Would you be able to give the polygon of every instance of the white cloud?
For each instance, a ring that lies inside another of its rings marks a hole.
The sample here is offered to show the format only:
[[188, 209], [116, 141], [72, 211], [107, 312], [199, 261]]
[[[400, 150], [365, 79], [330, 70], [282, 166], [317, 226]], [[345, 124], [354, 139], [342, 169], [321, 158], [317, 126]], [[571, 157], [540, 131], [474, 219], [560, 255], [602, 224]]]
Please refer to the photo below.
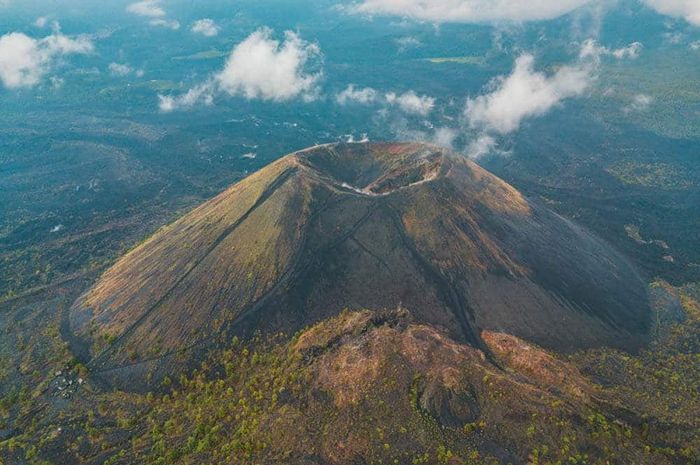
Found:
[[663, 37], [665, 42], [675, 45], [679, 44], [683, 41], [685, 37], [683, 33], [677, 32], [667, 32], [662, 34], [662, 38]]
[[690, 49], [695, 51], [700, 50], [700, 39], [699, 41], [695, 41], [689, 44]]
[[160, 18], [156, 18], [158, 19], [153, 19], [149, 21], [150, 26], [164, 27], [173, 30], [177, 30], [181, 27], [179, 21]]
[[376, 101], [377, 97], [377, 91], [369, 87], [361, 88], [355, 88], [354, 84], [350, 84], [346, 89], [336, 95], [336, 100], [339, 104], [344, 105], [349, 103], [370, 104]]
[[432, 140], [433, 143], [440, 146], [452, 149], [454, 141], [458, 135], [458, 131], [452, 128], [445, 127], [441, 127], [436, 129], [433, 135]]
[[191, 107], [199, 103], [212, 104], [217, 93], [223, 92], [231, 96], [241, 96], [248, 99], [258, 99], [279, 102], [299, 98], [309, 101], [318, 95], [318, 83], [322, 76], [321, 72], [312, 72], [307, 69], [315, 59], [319, 59], [321, 52], [317, 45], [304, 41], [293, 31], [285, 31], [285, 39], [281, 42], [272, 38], [272, 30], [262, 27], [233, 48], [222, 71], [180, 96], [171, 96], [159, 95], [159, 107], [162, 112], [169, 112], [181, 108]]
[[[466, 149], [467, 155], [473, 158], [479, 158], [491, 153], [509, 154], [498, 149], [497, 135], [505, 135], [517, 130], [525, 119], [544, 115], [567, 99], [582, 95], [596, 79], [596, 74], [603, 56], [610, 56], [618, 59], [627, 58], [637, 58], [643, 46], [636, 42], [619, 49], [611, 49], [601, 46], [591, 39], [581, 44], [577, 60], [572, 64], [561, 66], [553, 73], [547, 74], [535, 70], [535, 60], [531, 54], [523, 54], [516, 59], [512, 73], [507, 76], [501, 76], [489, 82], [487, 94], [467, 99], [464, 115], [472, 131], [472, 141]], [[635, 102], [637, 106], [648, 104], [641, 100]]]
[[700, 1], [696, 0], [642, 0], [646, 5], [652, 8], [661, 14], [676, 17], [682, 17], [690, 23], [696, 26], [700, 26]]
[[164, 95], [158, 94], [159, 104], [159, 110], [164, 113], [169, 113], [179, 108], [177, 100], [178, 97]]
[[35, 26], [39, 28], [44, 28], [48, 23], [49, 19], [47, 16], [44, 16], [37, 18], [34, 24], [35, 24]]
[[141, 77], [144, 75], [144, 71], [139, 69], [138, 70], [134, 69], [127, 64], [123, 64], [114, 62], [108, 65], [108, 68], [111, 74], [115, 76], [127, 76], [134, 73], [137, 77]]
[[419, 47], [423, 45], [421, 41], [415, 37], [411, 36], [406, 36], [398, 38], [393, 41], [397, 44], [399, 52], [404, 52], [411, 48], [415, 48]]
[[398, 105], [400, 109], [406, 113], [426, 116], [431, 112], [434, 107], [435, 101], [432, 97], [426, 96], [419, 96], [412, 90], [400, 95], [398, 95], [392, 92], [386, 94], [385, 97], [388, 104], [393, 105]]
[[110, 72], [114, 75], [119, 76], [124, 76], [128, 75], [133, 71], [131, 67], [127, 65], [113, 62], [109, 64], [108, 68]]
[[588, 58], [597, 59], [602, 56], [607, 55], [619, 59], [627, 58], [634, 59], [638, 58], [644, 46], [639, 42], [630, 43], [628, 46], [616, 49], [612, 49], [599, 45], [595, 40], [589, 39], [584, 41], [581, 47], [580, 54], [580, 58]]
[[157, 27], [162, 27], [174, 30], [178, 30], [180, 27], [180, 23], [176, 20], [169, 19], [165, 18], [167, 12], [161, 5], [161, 0], [145, 0], [133, 3], [132, 3], [127, 6], [126, 10], [130, 13], [147, 18], [150, 18], [149, 25]]
[[619, 59], [624, 58], [630, 58], [634, 59], [638, 57], [640, 53], [644, 46], [639, 42], [633, 42], [629, 46], [613, 50], [611, 52], [614, 57]]
[[126, 11], [141, 16], [152, 18], [157, 18], [165, 16], [166, 14], [165, 10], [160, 6], [160, 0], [145, 0], [137, 2], [127, 5]]
[[647, 109], [653, 102], [653, 97], [643, 94], [636, 94], [633, 98], [631, 103], [626, 107], [622, 110], [626, 113], [634, 111], [643, 111]]
[[279, 101], [289, 100], [301, 96], [309, 100], [313, 98], [321, 73], [311, 73], [306, 70], [307, 63], [320, 56], [320, 48], [316, 45], [303, 40], [294, 32], [286, 30], [284, 42], [273, 39], [271, 29], [263, 28], [256, 31], [233, 49], [222, 71], [216, 77], [219, 87], [230, 95], [240, 95], [246, 98]]
[[492, 152], [495, 148], [497, 144], [495, 139], [491, 136], [487, 134], [481, 134], [472, 141], [466, 149], [466, 153], [469, 158], [476, 159], [480, 158]]
[[160, 111], [166, 113], [174, 111], [178, 109], [189, 108], [199, 103], [207, 105], [213, 104], [215, 87], [213, 82], [210, 81], [188, 90], [188, 92], [179, 96], [169, 96], [159, 95], [159, 107]]
[[49, 80], [51, 84], [54, 89], [58, 89], [62, 87], [65, 83], [65, 79], [58, 77], [54, 76], [50, 76]]
[[218, 34], [220, 29], [213, 19], [206, 18], [195, 21], [192, 25], [191, 30], [192, 32], [201, 34], [207, 37], [212, 37]]
[[339, 105], [358, 104], [368, 105], [380, 102], [387, 105], [396, 106], [405, 113], [426, 116], [431, 112], [435, 104], [435, 100], [431, 97], [423, 95], [421, 97], [411, 90], [399, 95], [393, 92], [386, 93], [383, 97], [374, 89], [369, 87], [361, 88], [356, 88], [354, 84], [349, 84], [344, 90], [336, 94], [336, 100]]
[[350, 12], [369, 14], [392, 15], [439, 23], [448, 22], [461, 22], [465, 23], [503, 21], [514, 21], [514, 22], [552, 19], [568, 13], [588, 3], [591, 0], [531, 0], [527, 1], [519, 0], [364, 0], [349, 7]]
[[362, 133], [359, 140], [356, 139], [354, 134], [347, 134], [343, 136], [346, 143], [362, 143], [369, 142], [370, 138], [369, 140], [368, 134], [364, 133]]
[[87, 37], [70, 38], [60, 33], [60, 29], [57, 23], [53, 34], [42, 39], [34, 39], [22, 33], [15, 32], [6, 34], [0, 37], [0, 81], [8, 88], [31, 87], [39, 83], [44, 76], [49, 72], [59, 57], [71, 54], [86, 54], [95, 50], [92, 43]]
[[499, 77], [490, 84], [492, 92], [467, 101], [465, 113], [471, 127], [505, 134], [517, 130], [525, 118], [543, 115], [565, 99], [582, 94], [587, 88], [592, 78], [592, 66], [583, 63], [572, 66], [562, 66], [554, 74], [549, 76], [534, 70], [534, 57], [529, 54], [522, 54], [516, 61], [512, 74], [506, 77]]

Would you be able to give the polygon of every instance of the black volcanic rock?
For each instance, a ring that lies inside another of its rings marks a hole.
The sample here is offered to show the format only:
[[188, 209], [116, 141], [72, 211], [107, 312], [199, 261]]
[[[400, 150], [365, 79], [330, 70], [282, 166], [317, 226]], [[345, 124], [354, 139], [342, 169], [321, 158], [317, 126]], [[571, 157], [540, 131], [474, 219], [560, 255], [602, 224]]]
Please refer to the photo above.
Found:
[[318, 146], [288, 155], [235, 185], [160, 231], [118, 261], [72, 308], [70, 318], [74, 349], [93, 369], [111, 379], [135, 379], [154, 367], [162, 375], [175, 364], [196, 360], [201, 350], [235, 334], [246, 338], [258, 331], [291, 333], [347, 309], [407, 309], [415, 321], [444, 328], [453, 338], [484, 349], [481, 333], [486, 330], [508, 333], [561, 352], [604, 345], [633, 350], [646, 342], [651, 325], [646, 286], [631, 264], [601, 239], [536, 202], [523, 197], [517, 190], [465, 158], [435, 147], [418, 144], [362, 143]]

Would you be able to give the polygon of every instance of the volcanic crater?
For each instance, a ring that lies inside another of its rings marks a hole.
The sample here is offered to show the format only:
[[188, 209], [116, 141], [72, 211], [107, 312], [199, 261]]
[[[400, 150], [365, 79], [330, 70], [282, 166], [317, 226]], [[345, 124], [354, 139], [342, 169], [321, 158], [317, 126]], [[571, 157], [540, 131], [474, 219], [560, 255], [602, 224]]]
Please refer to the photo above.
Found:
[[590, 232], [560, 216], [463, 157], [437, 147], [415, 143], [356, 143], [315, 146], [286, 156], [236, 184], [153, 235], [114, 264], [72, 307], [68, 316], [69, 339], [76, 356], [108, 383], [121, 386], [150, 382], [200, 360], [206, 351], [237, 336], [250, 339], [256, 332], [289, 334], [346, 310], [405, 309], [415, 321], [440, 328], [456, 340], [489, 352], [482, 335], [489, 331], [509, 334], [560, 352], [607, 345], [633, 351], [648, 341], [652, 321], [645, 283], [628, 260]]

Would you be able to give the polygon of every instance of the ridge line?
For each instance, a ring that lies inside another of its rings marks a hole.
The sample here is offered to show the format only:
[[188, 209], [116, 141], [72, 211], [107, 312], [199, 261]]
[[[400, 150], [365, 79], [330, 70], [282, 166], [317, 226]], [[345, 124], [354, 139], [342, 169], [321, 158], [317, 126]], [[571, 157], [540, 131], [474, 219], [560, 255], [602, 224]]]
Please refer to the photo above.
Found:
[[139, 325], [157, 308], [171, 295], [175, 288], [187, 278], [219, 245], [232, 233], [289, 178], [297, 169], [296, 167], [288, 167], [280, 175], [266, 187], [252, 206], [233, 223], [227, 227], [222, 232], [207, 249], [200, 259], [195, 262], [181, 277], [177, 279], [173, 285], [130, 326], [108, 347], [87, 363], [87, 366], [91, 368], [96, 367], [103, 362], [107, 355], [120, 345], [123, 340], [136, 330]]

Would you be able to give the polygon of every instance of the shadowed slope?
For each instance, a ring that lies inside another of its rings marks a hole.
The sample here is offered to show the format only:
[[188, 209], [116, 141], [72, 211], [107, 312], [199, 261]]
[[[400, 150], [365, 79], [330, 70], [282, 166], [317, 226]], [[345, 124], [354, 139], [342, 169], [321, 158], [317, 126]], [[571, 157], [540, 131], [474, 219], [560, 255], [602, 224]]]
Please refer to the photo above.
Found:
[[644, 342], [650, 325], [645, 286], [628, 262], [595, 236], [519, 194], [516, 190], [471, 162], [435, 147], [416, 144], [340, 144], [316, 147], [292, 154], [256, 173], [162, 230], [121, 259], [71, 309], [70, 322], [75, 336], [89, 347], [80, 354], [96, 370], [109, 371], [116, 380], [133, 375], [133, 367], [151, 359], [161, 371], [171, 362], [191, 360], [197, 352], [184, 350], [214, 345], [216, 336], [237, 334], [248, 337], [256, 330], [292, 332], [346, 309], [406, 307], [417, 321], [445, 328], [454, 338], [484, 349], [482, 329], [512, 334], [557, 350], [606, 345], [632, 349]]

